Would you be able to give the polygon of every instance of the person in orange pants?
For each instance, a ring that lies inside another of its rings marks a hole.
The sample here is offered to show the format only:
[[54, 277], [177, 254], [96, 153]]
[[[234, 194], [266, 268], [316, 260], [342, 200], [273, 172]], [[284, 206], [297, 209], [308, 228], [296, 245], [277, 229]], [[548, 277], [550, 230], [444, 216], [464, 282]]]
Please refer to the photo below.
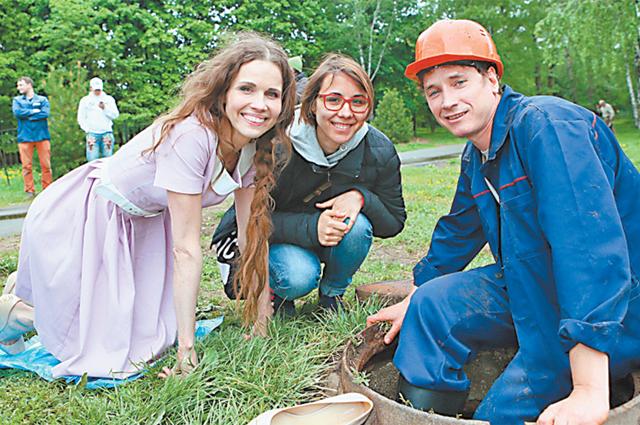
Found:
[[38, 152], [42, 174], [42, 188], [44, 189], [52, 183], [52, 175], [50, 159], [51, 154], [50, 143], [50, 137], [47, 120], [50, 113], [50, 107], [48, 99], [44, 96], [38, 95], [34, 92], [32, 79], [28, 77], [18, 79], [17, 86], [20, 96], [13, 98], [12, 110], [18, 121], [18, 133], [17, 137], [19, 149], [26, 195], [24, 199], [28, 200], [35, 197], [35, 188], [32, 171], [33, 155], [34, 147]]

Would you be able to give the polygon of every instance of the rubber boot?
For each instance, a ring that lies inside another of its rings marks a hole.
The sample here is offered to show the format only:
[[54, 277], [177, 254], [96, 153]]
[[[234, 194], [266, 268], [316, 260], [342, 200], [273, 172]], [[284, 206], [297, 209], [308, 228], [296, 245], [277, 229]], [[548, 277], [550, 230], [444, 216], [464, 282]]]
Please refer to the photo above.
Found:
[[405, 378], [400, 373], [399, 378], [396, 399], [399, 403], [410, 402], [412, 407], [419, 410], [428, 411], [432, 410], [436, 413], [443, 415], [455, 417], [457, 414], [461, 413], [464, 408], [470, 390], [464, 391], [435, 391], [414, 386], [407, 382]]

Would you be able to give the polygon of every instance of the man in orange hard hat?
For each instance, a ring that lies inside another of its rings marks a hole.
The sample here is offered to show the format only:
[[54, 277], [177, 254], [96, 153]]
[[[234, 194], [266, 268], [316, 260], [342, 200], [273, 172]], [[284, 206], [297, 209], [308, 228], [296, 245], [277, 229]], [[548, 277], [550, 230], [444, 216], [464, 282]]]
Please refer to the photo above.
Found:
[[[430, 108], [440, 124], [456, 136], [469, 139], [461, 160], [461, 171], [450, 213], [437, 222], [428, 254], [414, 267], [414, 288], [407, 299], [368, 318], [367, 323], [385, 320], [393, 324], [384, 341], [389, 343], [402, 327], [394, 363], [400, 371], [399, 394], [415, 407], [451, 415], [462, 412], [470, 383], [462, 368], [480, 349], [517, 346], [518, 352], [475, 411], [474, 418], [489, 421], [493, 425], [519, 424], [536, 419], [538, 424], [603, 424], [609, 415], [609, 382], [621, 379], [640, 365], [640, 286], [636, 274], [640, 267], [640, 175], [604, 122], [586, 109], [555, 97], [526, 97], [499, 83], [504, 67], [489, 33], [475, 21], [445, 20], [437, 22], [417, 38], [416, 60], [407, 67], [405, 75], [421, 85]], [[475, 269], [464, 270], [485, 245], [489, 244], [495, 263]]]

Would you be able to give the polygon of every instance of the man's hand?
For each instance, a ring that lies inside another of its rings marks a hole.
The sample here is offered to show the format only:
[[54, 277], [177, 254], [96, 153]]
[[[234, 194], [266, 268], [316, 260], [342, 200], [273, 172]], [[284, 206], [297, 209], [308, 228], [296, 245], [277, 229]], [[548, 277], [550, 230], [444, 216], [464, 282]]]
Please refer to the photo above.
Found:
[[392, 326], [388, 333], [384, 336], [384, 341], [386, 344], [390, 344], [399, 332], [401, 329], [405, 315], [409, 306], [411, 298], [417, 287], [414, 287], [407, 297], [401, 302], [381, 310], [377, 313], [368, 317], [366, 322], [367, 327], [379, 321], [388, 321]]
[[607, 388], [603, 389], [593, 389], [576, 387], [567, 398], [551, 405], [539, 416], [537, 423], [539, 425], [600, 425], [604, 423], [608, 416], [609, 409]]
[[537, 420], [537, 425], [601, 425], [606, 421], [609, 411], [609, 359], [607, 354], [600, 352], [578, 342], [569, 352], [573, 386], [573, 390], [568, 397], [547, 407]]
[[101, 102], [97, 105], [102, 109], [106, 108], [105, 107], [105, 106], [104, 102]]

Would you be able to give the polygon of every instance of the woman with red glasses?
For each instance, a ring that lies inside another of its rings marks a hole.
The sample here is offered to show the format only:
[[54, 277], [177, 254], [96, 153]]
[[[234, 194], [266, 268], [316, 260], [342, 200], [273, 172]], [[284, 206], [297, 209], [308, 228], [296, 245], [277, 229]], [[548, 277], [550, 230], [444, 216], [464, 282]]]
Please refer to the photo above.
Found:
[[364, 69], [353, 60], [345, 56], [333, 54], [327, 56], [310, 78], [289, 133], [293, 146], [292, 158], [279, 175], [272, 195], [275, 201], [275, 209], [272, 216], [274, 228], [270, 241], [269, 263], [270, 281], [275, 311], [290, 317], [295, 314], [294, 300], [306, 295], [315, 289], [319, 288], [319, 305], [326, 310], [336, 311], [342, 307], [341, 297], [367, 255], [374, 236], [384, 238], [395, 236], [403, 229], [406, 215], [402, 194], [399, 158], [391, 141], [374, 127], [366, 123], [372, 112], [374, 92], [372, 83]]

